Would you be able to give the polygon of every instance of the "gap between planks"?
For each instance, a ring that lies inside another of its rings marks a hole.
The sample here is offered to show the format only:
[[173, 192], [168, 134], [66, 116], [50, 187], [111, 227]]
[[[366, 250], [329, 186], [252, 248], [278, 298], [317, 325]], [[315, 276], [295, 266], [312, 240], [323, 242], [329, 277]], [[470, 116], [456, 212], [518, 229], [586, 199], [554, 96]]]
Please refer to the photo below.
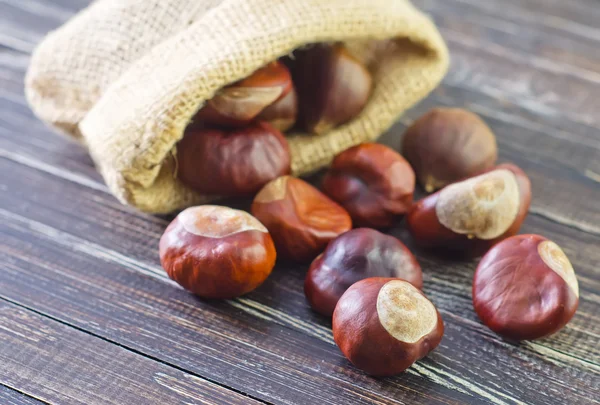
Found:
[[[14, 387], [5, 384], [1, 382], [0, 383], [0, 387], [4, 387], [6, 389], [24, 397], [27, 398], [28, 404], [31, 403], [35, 402], [37, 404], [41, 404], [52, 405], [52, 404], [46, 401], [31, 394], [22, 391]], [[1, 300], [7, 301], [4, 298], [0, 297], [0, 301]]]
[[[21, 304], [5, 297], [0, 296], [0, 300], [8, 303], [27, 311], [51, 320], [62, 325], [86, 334], [103, 341], [119, 347], [129, 352], [151, 360], [202, 380], [214, 385], [249, 398], [260, 403], [267, 405], [274, 405], [274, 404], [218, 382], [189, 370], [183, 368], [174, 364], [170, 363], [148, 354], [127, 346], [98, 334], [85, 329], [45, 313]], [[42, 402], [47, 404], [47, 402], [11, 387], [7, 387], [27, 396]], [[0, 385], [5, 385], [1, 383]]]

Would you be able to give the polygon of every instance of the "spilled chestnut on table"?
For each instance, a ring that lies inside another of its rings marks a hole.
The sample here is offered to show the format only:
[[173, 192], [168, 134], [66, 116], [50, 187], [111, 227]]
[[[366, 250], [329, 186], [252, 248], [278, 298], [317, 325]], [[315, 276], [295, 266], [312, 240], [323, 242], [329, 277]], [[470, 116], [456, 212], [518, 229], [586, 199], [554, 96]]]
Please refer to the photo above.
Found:
[[502, 164], [484, 173], [466, 180], [452, 184], [433, 194], [415, 203], [407, 216], [408, 228], [416, 242], [424, 247], [467, 256], [477, 256], [483, 254], [496, 243], [517, 233], [528, 212], [531, 200], [531, 187], [529, 179], [521, 169], [511, 164]]
[[304, 289], [307, 300], [314, 310], [325, 316], [331, 316], [339, 299], [350, 286], [363, 279], [373, 277], [390, 277], [403, 279], [420, 289], [423, 284], [421, 267], [414, 256], [403, 243], [394, 237], [369, 228], [358, 228], [345, 233], [330, 242], [324, 252], [313, 261], [310, 267], [305, 280]]
[[159, 249], [161, 264], [169, 276], [186, 289], [201, 297], [222, 299], [236, 297], [252, 291], [265, 281], [273, 269], [277, 257], [273, 241], [266, 228], [255, 218], [246, 212], [220, 206], [204, 205], [189, 208], [181, 212], [166, 229], [160, 240]]
[[416, 120], [406, 131], [402, 140], [402, 153], [412, 166], [419, 182], [427, 192], [432, 192], [449, 184], [475, 175], [494, 166], [497, 158], [497, 144], [494, 134], [481, 118], [472, 112], [458, 108], [435, 108]]
[[184, 184], [201, 193], [233, 196], [250, 195], [257, 192], [268, 182], [290, 172], [290, 153], [288, 144], [282, 133], [267, 123], [258, 121], [243, 128], [229, 129], [207, 129], [190, 127], [177, 146], [177, 157], [178, 177]]
[[555, 243], [542, 236], [529, 234], [511, 237], [495, 245], [481, 260], [474, 275], [472, 292], [474, 309], [484, 324], [500, 335], [513, 340], [529, 340], [541, 338], [557, 332], [567, 324], [575, 314], [579, 301], [579, 288], [573, 267], [562, 249]]
[[362, 280], [352, 285], [342, 296], [338, 302], [333, 315], [332, 324], [334, 339], [344, 355], [358, 368], [373, 376], [390, 376], [402, 372], [437, 347], [441, 341], [444, 333], [443, 320], [435, 307], [421, 291], [408, 282], [400, 279], [375, 277]]
[[335, 157], [322, 182], [322, 189], [330, 197], [342, 205], [350, 214], [355, 226], [360, 226], [378, 228], [387, 228], [392, 226], [398, 218], [407, 213], [412, 204], [415, 185], [415, 175], [409, 163], [399, 154], [387, 146], [375, 143], [365, 143], [348, 149]]
[[336, 237], [352, 228], [352, 222], [348, 213], [339, 205], [314, 187], [303, 180], [289, 176], [283, 176], [268, 183], [256, 196], [251, 207], [251, 213], [264, 224], [274, 238], [278, 253], [283, 257], [301, 262], [310, 261], [323, 251], [328, 243]]

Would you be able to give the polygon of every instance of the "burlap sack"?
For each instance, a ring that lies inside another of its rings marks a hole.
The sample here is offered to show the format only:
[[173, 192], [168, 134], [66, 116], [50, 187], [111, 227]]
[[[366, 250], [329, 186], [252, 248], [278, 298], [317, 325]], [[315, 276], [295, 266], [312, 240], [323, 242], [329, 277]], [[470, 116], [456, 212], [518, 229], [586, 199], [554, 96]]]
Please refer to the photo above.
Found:
[[214, 197], [200, 195], [186, 187], [174, 176], [176, 168], [176, 145], [194, 113], [222, 87], [247, 76], [260, 67], [302, 46], [317, 42], [343, 41], [357, 57], [368, 65], [374, 80], [373, 94], [363, 112], [351, 122], [324, 135], [290, 134], [288, 138], [292, 154], [292, 170], [295, 175], [305, 174], [327, 165], [335, 155], [351, 146], [375, 139], [390, 127], [403, 111], [424, 97], [440, 82], [448, 67], [447, 48], [432, 22], [405, 0], [135, 0], [99, 0], [49, 37], [36, 50], [26, 82], [28, 97], [33, 108], [42, 119], [77, 136], [81, 135], [109, 187], [120, 200], [149, 212], [163, 213], [204, 202]]

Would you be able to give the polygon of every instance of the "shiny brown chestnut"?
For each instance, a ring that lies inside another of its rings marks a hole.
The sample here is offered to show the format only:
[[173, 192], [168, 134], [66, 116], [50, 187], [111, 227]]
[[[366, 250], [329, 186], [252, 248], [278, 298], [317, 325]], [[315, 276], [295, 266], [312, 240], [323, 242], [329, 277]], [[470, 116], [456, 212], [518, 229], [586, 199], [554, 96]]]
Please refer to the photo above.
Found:
[[517, 233], [528, 212], [531, 200], [531, 187], [529, 179], [521, 169], [511, 164], [502, 164], [482, 174], [463, 181], [452, 184], [414, 204], [407, 217], [408, 228], [415, 239], [421, 246], [472, 256], [481, 255], [496, 243]]
[[326, 316], [331, 316], [339, 299], [348, 288], [359, 280], [372, 277], [390, 277], [403, 279], [421, 290], [423, 284], [421, 267], [414, 256], [403, 243], [393, 236], [387, 235], [373, 229], [361, 228], [348, 231], [330, 242], [324, 252], [313, 261], [305, 279], [304, 289], [307, 300], [314, 310]]
[[289, 176], [283, 176], [268, 183], [256, 196], [251, 208], [251, 213], [264, 224], [273, 237], [280, 256], [286, 257], [296, 261], [303, 262], [311, 260], [321, 253], [329, 242], [336, 237], [352, 228], [351, 218], [345, 210], [314, 187], [303, 180]]
[[475, 175], [493, 166], [497, 158], [497, 146], [495, 137], [491, 130], [479, 116], [466, 110], [458, 108], [435, 108], [414, 122], [405, 132], [402, 143], [402, 153], [411, 164], [422, 187], [428, 192], [432, 192], [449, 184]]
[[362, 111], [370, 96], [372, 88], [372, 79], [371, 75], [365, 66], [348, 52], [342, 44], [317, 44], [308, 48], [294, 52], [294, 60], [292, 64], [292, 74], [299, 98], [299, 124], [304, 130], [316, 134], [322, 134], [353, 119]]
[[246, 212], [220, 206], [206, 205], [188, 208], [180, 213], [167, 228], [161, 238], [159, 247], [161, 263], [169, 277], [191, 292], [205, 298], [232, 298], [248, 293], [262, 284], [272, 271], [276, 258], [276, 252], [272, 239], [267, 230], [258, 220]]
[[254, 194], [269, 181], [290, 172], [290, 154], [287, 142], [283, 135], [269, 124], [264, 122], [255, 122], [249, 126], [229, 131], [213, 129], [202, 129], [190, 128], [177, 146], [178, 177], [184, 183], [200, 193], [234, 196]]
[[568, 323], [575, 314], [579, 301], [579, 291], [577, 279], [570, 261], [558, 245], [542, 236], [529, 234], [514, 236], [497, 244], [483, 257], [476, 270], [473, 282], [473, 303], [476, 312], [485, 325], [500, 335], [513, 340], [530, 340], [545, 337], [558, 331]]
[[415, 185], [415, 175], [411, 167], [405, 159], [392, 149], [384, 145], [373, 143], [366, 143], [348, 149], [336, 156], [322, 183], [322, 189], [330, 197], [342, 205], [350, 214], [355, 226], [361, 226], [379, 228], [389, 227], [401, 216], [407, 213], [412, 204]]
[[292, 90], [284, 97], [267, 107], [257, 116], [257, 120], [267, 121], [274, 127], [280, 131], [285, 132], [292, 128], [296, 122], [298, 107], [297, 94], [293, 87]]
[[443, 337], [444, 327], [440, 314], [432, 303], [415, 287], [406, 281], [392, 278], [368, 278], [353, 284], [341, 297], [335, 309], [332, 320], [334, 340], [346, 357], [358, 368], [373, 376], [390, 376], [402, 372], [437, 347]]
[[275, 61], [260, 69], [247, 78], [233, 84], [222, 89], [198, 112], [193, 121], [211, 125], [234, 127], [246, 126], [266, 108], [279, 100], [283, 99], [293, 88], [291, 75], [287, 67], [282, 63]]

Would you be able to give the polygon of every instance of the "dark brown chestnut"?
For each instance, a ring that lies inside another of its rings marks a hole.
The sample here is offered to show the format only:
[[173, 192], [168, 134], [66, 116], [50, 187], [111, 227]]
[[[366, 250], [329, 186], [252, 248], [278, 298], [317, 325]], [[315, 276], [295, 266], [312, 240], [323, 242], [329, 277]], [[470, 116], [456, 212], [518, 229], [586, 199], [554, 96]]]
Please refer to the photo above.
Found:
[[531, 200], [531, 187], [529, 179], [521, 169], [511, 164], [502, 164], [482, 174], [463, 181], [452, 184], [414, 204], [407, 217], [408, 228], [415, 239], [421, 246], [472, 256], [481, 255], [496, 243], [517, 233], [528, 212]]
[[213, 129], [202, 129], [190, 128], [177, 146], [178, 177], [184, 183], [200, 193], [233, 196], [254, 194], [269, 181], [290, 172], [290, 154], [287, 142], [283, 135], [269, 124], [264, 122], [257, 122], [246, 127], [229, 131]]
[[298, 106], [296, 90], [292, 89], [287, 95], [264, 109], [257, 117], [257, 120], [267, 121], [274, 127], [282, 132], [285, 132], [292, 128], [296, 122]]
[[289, 176], [284, 176], [270, 182], [257, 194], [250, 210], [266, 227], [273, 236], [279, 255], [300, 262], [310, 261], [322, 252], [331, 240], [352, 228], [351, 218], [345, 210], [314, 187], [303, 180]]
[[160, 240], [160, 252], [161, 264], [169, 276], [186, 289], [202, 297], [209, 298], [233, 298], [254, 290], [269, 276], [275, 264], [276, 254], [273, 242], [266, 228], [255, 218], [246, 212], [220, 206], [206, 205], [189, 208], [181, 212], [166, 229]]
[[336, 156], [322, 183], [323, 191], [330, 197], [342, 205], [351, 215], [354, 225], [377, 228], [391, 227], [398, 218], [407, 213], [412, 204], [415, 185], [415, 174], [406, 160], [392, 149], [384, 145], [373, 143], [366, 143], [348, 149]]
[[500, 335], [513, 340], [529, 340], [541, 338], [557, 332], [568, 323], [575, 314], [579, 301], [579, 291], [577, 279], [569, 259], [557, 244], [539, 235], [518, 235], [507, 239], [494, 246], [482, 259], [475, 273], [473, 283], [473, 303], [476, 312], [485, 325]]
[[324, 252], [315, 259], [311, 265], [305, 280], [304, 289], [307, 300], [314, 310], [326, 316], [331, 316], [339, 299], [346, 290], [357, 281], [372, 277], [390, 277], [403, 279], [420, 289], [423, 284], [421, 268], [415, 257], [402, 242], [396, 238], [368, 228], [360, 228], [346, 232], [330, 242]]
[[432, 303], [425, 297], [421, 291], [406, 281], [392, 278], [369, 278], [356, 282], [342, 295], [335, 309], [332, 320], [334, 340], [346, 357], [358, 368], [373, 376], [390, 376], [402, 372], [437, 347], [443, 337], [444, 327], [440, 314]]
[[299, 98], [299, 125], [306, 131], [316, 134], [322, 134], [353, 119], [362, 111], [370, 96], [372, 88], [372, 77], [366, 67], [358, 60], [341, 44], [317, 44], [308, 48], [295, 51], [292, 65], [292, 74]]
[[247, 78], [222, 89], [199, 111], [193, 121], [213, 126], [239, 127], [247, 125], [266, 108], [287, 95], [293, 89], [293, 85], [290, 73], [287, 67], [282, 63], [275, 61], [260, 69]]
[[417, 120], [409, 127], [404, 135], [402, 145], [402, 153], [411, 164], [420, 183], [427, 192], [432, 192], [449, 184], [475, 175], [493, 166], [497, 158], [497, 146], [495, 137], [491, 130], [478, 115], [460, 108], [435, 108]]

